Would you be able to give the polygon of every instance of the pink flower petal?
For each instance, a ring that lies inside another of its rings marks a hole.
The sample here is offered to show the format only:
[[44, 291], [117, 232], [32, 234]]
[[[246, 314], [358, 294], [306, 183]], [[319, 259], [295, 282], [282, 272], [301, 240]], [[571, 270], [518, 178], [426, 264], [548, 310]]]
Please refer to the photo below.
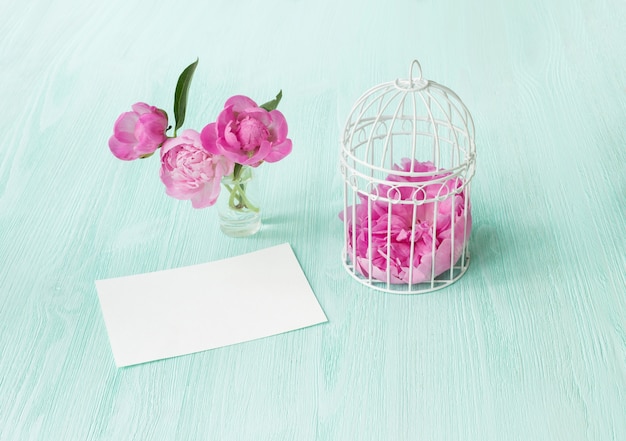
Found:
[[238, 113], [250, 108], [258, 108], [257, 104], [253, 100], [246, 96], [240, 95], [236, 95], [229, 98], [226, 102], [224, 106], [225, 108], [231, 106], [232, 106], [234, 112]]
[[118, 159], [125, 160], [132, 160], [137, 159], [139, 155], [133, 150], [132, 145], [130, 145], [121, 141], [114, 136], [111, 136], [108, 143], [111, 151]]
[[262, 141], [257, 152], [247, 158], [242, 164], [247, 165], [254, 167], [258, 167], [264, 160], [266, 158], [272, 147], [271, 143], [268, 141]]
[[227, 158], [235, 162], [245, 165], [245, 161], [247, 161], [248, 157], [243, 151], [239, 150], [232, 150], [229, 145], [225, 143], [223, 139], [218, 139], [216, 143], [218, 154], [222, 155]]
[[185, 138], [190, 141], [193, 145], [198, 146], [202, 145], [201, 144], [201, 134], [195, 130], [191, 129], [186, 129], [178, 136]]
[[202, 145], [204, 149], [208, 152], [212, 154], [219, 154], [216, 144], [217, 138], [217, 128], [216, 123], [210, 123], [203, 128], [200, 136]]
[[119, 140], [123, 142], [128, 143], [136, 142], [135, 131], [135, 127], [139, 119], [139, 117], [136, 113], [132, 112], [125, 112], [120, 115], [117, 119], [114, 125], [114, 136]]
[[282, 159], [291, 153], [292, 149], [292, 141], [289, 139], [287, 139], [281, 143], [276, 145], [272, 145], [272, 148], [269, 154], [265, 157], [264, 161], [271, 163], [276, 162]]
[[233, 150], [241, 150], [241, 145], [238, 139], [236, 134], [237, 126], [235, 122], [231, 121], [226, 126], [223, 131], [223, 137], [219, 138], [223, 145], [228, 147], [228, 149]]
[[272, 121], [272, 118], [269, 112], [264, 109], [260, 108], [249, 108], [241, 112], [238, 116], [238, 120], [247, 117], [255, 119], [261, 122], [266, 127], [270, 125]]
[[193, 208], [199, 209], [208, 207], [214, 205], [220, 193], [220, 182], [216, 180], [216, 182], [204, 184], [200, 190], [193, 194], [190, 200]]
[[276, 110], [271, 110], [270, 114], [272, 121], [270, 127], [275, 137], [275, 141], [281, 141], [285, 139], [287, 135], [288, 131], [288, 126], [286, 120], [284, 116], [280, 111]]
[[233, 106], [231, 105], [224, 108], [219, 114], [216, 122], [217, 126], [217, 130], [218, 136], [223, 132], [228, 124], [236, 120], [235, 114], [233, 110]]
[[140, 115], [148, 113], [153, 113], [156, 108], [147, 104], [142, 102], [139, 102], [132, 105], [132, 111]]

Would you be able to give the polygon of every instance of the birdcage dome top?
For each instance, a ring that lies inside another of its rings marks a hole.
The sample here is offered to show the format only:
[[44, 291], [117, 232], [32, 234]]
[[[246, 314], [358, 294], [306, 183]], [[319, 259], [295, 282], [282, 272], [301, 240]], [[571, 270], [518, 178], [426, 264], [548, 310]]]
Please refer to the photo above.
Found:
[[432, 163], [437, 170], [445, 170], [456, 175], [464, 175], [466, 179], [473, 174], [475, 157], [474, 126], [470, 113], [459, 97], [450, 89], [433, 81], [423, 78], [420, 63], [415, 59], [410, 66], [409, 77], [381, 84], [370, 89], [356, 101], [346, 123], [341, 140], [343, 162], [356, 170], [375, 178], [389, 173], [419, 175], [417, 170], [399, 171], [396, 165], [405, 158]]

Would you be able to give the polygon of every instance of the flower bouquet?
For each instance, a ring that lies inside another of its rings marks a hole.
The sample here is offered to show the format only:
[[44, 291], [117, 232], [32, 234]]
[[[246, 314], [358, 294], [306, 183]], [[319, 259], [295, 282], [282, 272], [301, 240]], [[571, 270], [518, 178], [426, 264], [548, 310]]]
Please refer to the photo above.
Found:
[[131, 111], [123, 113], [118, 117], [114, 125], [114, 133], [109, 140], [110, 151], [118, 158], [126, 161], [150, 157], [160, 148], [160, 178], [165, 186], [166, 194], [179, 200], [189, 200], [194, 208], [205, 208], [213, 205], [218, 201], [222, 185], [228, 194], [220, 212], [220, 228], [228, 235], [238, 237], [256, 233], [260, 228], [261, 222], [259, 205], [251, 200], [248, 189], [253, 175], [253, 170], [265, 162], [278, 162], [292, 151], [292, 141], [287, 137], [288, 129], [286, 120], [282, 113], [276, 109], [282, 98], [282, 90], [274, 99], [259, 106], [251, 99], [242, 95], [236, 95], [229, 98], [215, 121], [209, 123], [199, 132], [193, 129], [187, 129], [177, 134], [184, 122], [190, 84], [198, 63], [197, 59], [180, 74], [175, 91], [173, 137], [166, 134], [172, 127], [164, 110], [141, 102], [134, 104]]
[[348, 207], [340, 215], [346, 226], [346, 242], [347, 258], [359, 274], [369, 279], [390, 284], [417, 284], [427, 282], [451, 268], [461, 255], [469, 238], [471, 227], [471, 213], [462, 179], [440, 171], [431, 163], [403, 158], [400, 165], [393, 165], [394, 173], [388, 175], [384, 182], [377, 185], [369, 195], [360, 193], [358, 203]]

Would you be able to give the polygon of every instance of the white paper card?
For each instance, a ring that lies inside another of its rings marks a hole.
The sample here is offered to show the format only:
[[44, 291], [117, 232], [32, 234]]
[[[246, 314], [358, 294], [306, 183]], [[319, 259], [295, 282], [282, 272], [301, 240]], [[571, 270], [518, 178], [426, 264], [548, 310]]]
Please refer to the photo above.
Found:
[[120, 367], [212, 349], [261, 338], [321, 323], [327, 320], [289, 244], [280, 245], [243, 255], [209, 263], [150, 273], [96, 281], [96, 286], [116, 365]]

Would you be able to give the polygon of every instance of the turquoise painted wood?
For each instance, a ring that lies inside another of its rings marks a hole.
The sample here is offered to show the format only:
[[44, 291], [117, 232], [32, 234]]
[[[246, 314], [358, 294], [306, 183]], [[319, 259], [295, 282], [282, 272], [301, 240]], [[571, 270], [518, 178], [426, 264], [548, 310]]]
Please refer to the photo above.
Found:
[[[346, 2], [318, 1], [56, 1], [4, 2], [0, 8], [0, 116], [3, 125], [0, 155], [0, 440], [465, 440], [613, 440], [626, 440], [626, 6], [623, 0], [435, 1]], [[478, 160], [472, 195], [474, 222], [471, 267], [462, 279], [445, 290], [417, 297], [390, 296], [361, 287], [340, 267], [342, 186], [338, 160], [338, 136], [353, 102], [372, 85], [406, 76], [411, 59], [419, 58], [425, 76], [453, 88], [472, 111], [476, 124]], [[207, 262], [285, 242], [290, 242], [330, 322], [326, 324], [248, 343], [122, 369], [115, 368], [93, 280]], [[229, 95], [246, 94], [263, 103], [283, 88], [282, 110], [288, 119], [295, 150], [285, 161], [260, 167], [258, 183], [264, 195], [264, 227], [258, 235], [244, 240], [226, 238], [217, 229], [217, 212], [167, 198], [158, 177], [158, 158], [126, 163], [116, 160], [106, 147], [116, 116], [140, 100], [171, 110], [177, 74], [198, 56], [200, 60], [192, 86], [186, 127], [200, 128], [215, 117]]]

